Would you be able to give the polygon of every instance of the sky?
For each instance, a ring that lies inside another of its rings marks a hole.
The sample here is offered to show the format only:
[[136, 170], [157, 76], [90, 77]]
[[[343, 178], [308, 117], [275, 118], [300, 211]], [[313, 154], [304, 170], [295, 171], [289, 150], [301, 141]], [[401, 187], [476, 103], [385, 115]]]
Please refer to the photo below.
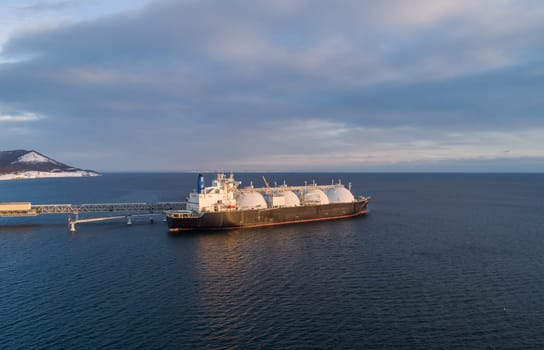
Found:
[[347, 0], [343, 1], [305, 0], [155, 0], [1, 0], [0, 5], [0, 150], [33, 149], [67, 164], [100, 171], [293, 171], [544, 172], [544, 2], [537, 0]]

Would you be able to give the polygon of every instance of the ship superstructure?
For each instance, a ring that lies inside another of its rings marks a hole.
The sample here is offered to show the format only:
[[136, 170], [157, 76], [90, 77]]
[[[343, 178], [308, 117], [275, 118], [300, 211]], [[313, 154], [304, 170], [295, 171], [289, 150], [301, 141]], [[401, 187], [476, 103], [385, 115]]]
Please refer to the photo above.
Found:
[[202, 174], [199, 174], [197, 182], [197, 189], [189, 195], [187, 203], [187, 210], [195, 212], [212, 212], [223, 211], [236, 208], [236, 200], [234, 196], [236, 191], [241, 182], [234, 180], [233, 173], [228, 178], [222, 173], [218, 173], [216, 179], [212, 180], [212, 187], [205, 187], [204, 178]]
[[361, 215], [367, 213], [368, 198], [362, 196], [355, 198], [351, 192], [351, 185], [347, 188], [340, 182], [329, 185], [317, 185], [315, 182], [301, 186], [289, 186], [285, 184], [278, 186], [271, 187], [263, 176], [266, 186], [257, 188], [252, 185], [240, 189], [241, 182], [234, 179], [233, 173], [228, 176], [220, 172], [213, 181], [211, 187], [206, 187], [203, 175], [199, 173], [197, 181], [197, 189], [188, 195], [186, 210], [167, 212], [167, 221], [171, 231], [202, 229], [225, 229], [274, 225], [341, 218]]

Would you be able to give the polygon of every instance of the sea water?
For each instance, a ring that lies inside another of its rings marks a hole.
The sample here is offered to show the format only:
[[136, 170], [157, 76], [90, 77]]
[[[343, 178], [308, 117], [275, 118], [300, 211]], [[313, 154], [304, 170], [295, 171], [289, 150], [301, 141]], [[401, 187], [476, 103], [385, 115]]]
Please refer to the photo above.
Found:
[[[353, 193], [372, 197], [369, 215], [360, 218], [285, 226], [217, 232], [169, 233], [165, 222], [143, 218], [128, 226], [125, 221], [79, 224], [75, 233], [69, 231], [66, 214], [31, 218], [0, 219], [0, 349], [226, 349], [315, 349], [415, 349], [441, 348], [544, 349], [544, 174], [284, 174], [265, 174], [270, 184], [330, 183], [332, 178], [352, 183]], [[196, 174], [107, 174], [94, 178], [44, 179], [0, 182], [0, 201], [29, 201], [36, 204], [182, 201], [196, 185]], [[261, 174], [235, 174], [246, 184], [260, 185]], [[205, 174], [209, 185], [213, 175]]]

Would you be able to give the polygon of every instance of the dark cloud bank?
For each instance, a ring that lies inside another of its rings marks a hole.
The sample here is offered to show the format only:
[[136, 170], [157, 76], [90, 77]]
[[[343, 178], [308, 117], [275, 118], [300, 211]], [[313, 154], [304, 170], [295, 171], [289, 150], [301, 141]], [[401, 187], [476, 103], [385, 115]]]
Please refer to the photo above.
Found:
[[[508, 35], [477, 27], [481, 18], [493, 14], [468, 11], [461, 6], [450, 13], [442, 11], [386, 15], [387, 6], [373, 2], [341, 2], [331, 10], [329, 2], [252, 2], [188, 1], [152, 3], [144, 8], [88, 22], [38, 31], [20, 32], [5, 43], [1, 55], [11, 61], [0, 64], [0, 115], [16, 116], [31, 113], [39, 116], [36, 121], [16, 123], [0, 122], [0, 148], [35, 148], [73, 163], [102, 170], [178, 170], [230, 168], [248, 170], [306, 170], [507, 171], [517, 167], [521, 171], [543, 171], [543, 155], [519, 143], [517, 153], [505, 158], [499, 154], [509, 147], [498, 142], [496, 151], [475, 155], [456, 147], [428, 162], [425, 157], [452, 135], [487, 133], [508, 134], [544, 129], [542, 39], [534, 31], [544, 32], [540, 22], [518, 20]], [[331, 163], [315, 154], [324, 152], [329, 156], [350, 155], [345, 163]], [[405, 155], [406, 148], [423, 143], [416, 151]], [[422, 1], [419, 6], [430, 6], [431, 2]]]

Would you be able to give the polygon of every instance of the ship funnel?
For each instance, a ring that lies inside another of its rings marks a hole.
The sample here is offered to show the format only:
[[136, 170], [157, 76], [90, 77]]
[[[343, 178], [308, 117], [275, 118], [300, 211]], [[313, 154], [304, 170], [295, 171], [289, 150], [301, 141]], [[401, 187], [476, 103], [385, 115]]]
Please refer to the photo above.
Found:
[[197, 193], [200, 194], [204, 193], [205, 183], [204, 176], [201, 174], [198, 175], [197, 184]]

